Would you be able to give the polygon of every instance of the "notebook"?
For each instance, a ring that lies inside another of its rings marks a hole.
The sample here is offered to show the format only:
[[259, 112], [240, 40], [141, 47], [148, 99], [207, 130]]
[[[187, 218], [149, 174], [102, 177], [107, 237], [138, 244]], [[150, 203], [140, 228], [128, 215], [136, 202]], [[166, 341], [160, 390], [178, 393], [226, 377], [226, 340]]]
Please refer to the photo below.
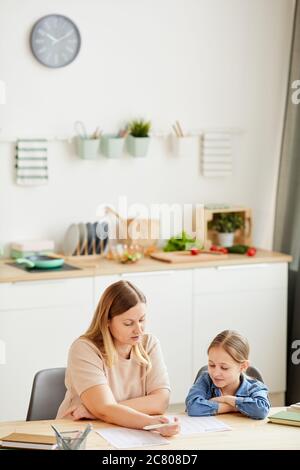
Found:
[[56, 440], [55, 436], [39, 435], [34, 434], [18, 433], [13, 433], [9, 435], [4, 437], [0, 441], [0, 446], [7, 448], [16, 448], [50, 450], [56, 448]]
[[298, 412], [300, 412], [300, 402], [296, 402], [298, 403], [292, 404], [288, 407], [287, 406], [287, 411]]
[[300, 428], [300, 415], [298, 412], [286, 411], [281, 411], [273, 415], [268, 417], [268, 418], [271, 423], [289, 425], [295, 426], [299, 426]]

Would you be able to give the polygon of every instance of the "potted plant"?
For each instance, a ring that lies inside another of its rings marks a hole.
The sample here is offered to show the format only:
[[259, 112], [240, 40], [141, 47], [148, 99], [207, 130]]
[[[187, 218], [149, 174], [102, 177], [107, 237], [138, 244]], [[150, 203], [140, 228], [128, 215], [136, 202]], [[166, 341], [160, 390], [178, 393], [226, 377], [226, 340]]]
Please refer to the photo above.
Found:
[[127, 140], [127, 147], [128, 151], [132, 156], [137, 157], [145, 157], [147, 153], [150, 140], [149, 136], [149, 132], [151, 127], [151, 122], [143, 119], [137, 119], [130, 122], [128, 126], [128, 132], [129, 134]]
[[225, 247], [233, 246], [234, 242], [235, 231], [239, 229], [244, 227], [245, 223], [243, 218], [240, 214], [228, 212], [229, 213], [220, 213], [214, 216], [213, 220], [210, 223], [208, 227], [218, 232], [218, 236], [219, 244]]

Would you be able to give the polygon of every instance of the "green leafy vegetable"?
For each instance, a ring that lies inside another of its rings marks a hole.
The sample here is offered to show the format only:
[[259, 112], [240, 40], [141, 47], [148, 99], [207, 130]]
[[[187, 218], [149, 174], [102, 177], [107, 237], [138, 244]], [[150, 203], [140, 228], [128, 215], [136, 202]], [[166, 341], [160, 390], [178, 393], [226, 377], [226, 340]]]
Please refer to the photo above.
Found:
[[163, 251], [167, 252], [176, 251], [180, 251], [189, 250], [194, 247], [201, 249], [203, 247], [201, 242], [198, 240], [187, 235], [185, 231], [182, 231], [182, 234], [174, 237], [171, 237], [167, 242], [163, 250]]

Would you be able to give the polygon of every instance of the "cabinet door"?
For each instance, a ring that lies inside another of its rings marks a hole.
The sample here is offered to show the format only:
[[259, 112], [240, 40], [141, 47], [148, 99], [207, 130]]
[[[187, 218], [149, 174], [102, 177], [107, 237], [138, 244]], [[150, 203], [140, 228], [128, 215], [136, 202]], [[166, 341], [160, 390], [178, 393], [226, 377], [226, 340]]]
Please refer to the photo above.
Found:
[[[286, 375], [287, 299], [286, 278], [283, 269], [281, 281], [281, 289], [279, 285], [274, 286], [274, 279], [278, 273], [278, 266], [274, 266], [275, 274], [269, 264], [267, 272], [261, 271], [259, 267], [247, 271], [243, 267], [240, 276], [236, 265], [232, 270], [205, 269], [200, 273], [206, 284], [205, 291], [202, 284], [202, 293], [195, 296], [194, 309], [194, 322], [193, 337], [194, 351], [193, 372], [195, 376], [198, 369], [207, 363], [207, 348], [212, 339], [221, 331], [227, 329], [236, 330], [248, 338], [250, 346], [250, 360], [262, 373], [263, 378], [272, 393], [285, 391]], [[230, 282], [231, 275], [237, 280], [243, 278], [244, 282], [237, 287], [238, 281], [234, 283]], [[255, 276], [257, 276], [257, 282], [255, 285]], [[268, 272], [271, 276], [264, 276]], [[210, 278], [211, 285], [207, 284]], [[263, 277], [265, 282], [260, 282]]]
[[171, 397], [171, 403], [183, 403], [191, 383], [192, 375], [192, 270], [172, 271], [170, 270], [122, 275], [122, 279], [127, 279], [139, 287], [146, 296], [147, 300], [147, 322], [146, 329], [159, 339], [169, 374], [172, 392]]
[[120, 280], [120, 276], [118, 275], [111, 275], [109, 276], [99, 276], [95, 277], [94, 292], [94, 309], [97, 306], [101, 296], [106, 288], [110, 285], [119, 280]]
[[[93, 287], [93, 281], [91, 277], [87, 283], [85, 278], [82, 283], [70, 281], [75, 289], [79, 289], [81, 293], [66, 297], [62, 306], [45, 307], [26, 309], [13, 309], [0, 312], [0, 338], [5, 349], [5, 363], [0, 365], [1, 398], [0, 403], [0, 420], [25, 420], [34, 376], [38, 370], [49, 368], [66, 366], [68, 350], [72, 342], [86, 330], [91, 320], [93, 309], [92, 301]], [[18, 294], [18, 289], [15, 285], [14, 294]], [[40, 288], [37, 283], [36, 289]]]
[[29, 281], [0, 284], [0, 309], [5, 311], [13, 309], [25, 309], [51, 307], [81, 303], [92, 300], [94, 279], [91, 277], [84, 278], [47, 280], [33, 281]]

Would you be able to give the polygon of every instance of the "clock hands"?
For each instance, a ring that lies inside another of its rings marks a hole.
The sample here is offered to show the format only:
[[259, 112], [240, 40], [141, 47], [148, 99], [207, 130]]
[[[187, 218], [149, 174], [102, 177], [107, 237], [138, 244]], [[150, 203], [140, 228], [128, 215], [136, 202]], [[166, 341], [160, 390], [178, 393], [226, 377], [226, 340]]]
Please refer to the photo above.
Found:
[[57, 39], [56, 42], [59, 42], [64, 39], [71, 35], [73, 33], [73, 29], [71, 30], [63, 36]]
[[60, 38], [56, 38], [50, 34], [48, 33], [46, 33], [46, 36], [50, 38], [52, 41], [52, 45], [56, 44], [62, 40], [70, 36], [73, 32], [73, 30], [70, 30], [70, 31], [61, 37]]
[[46, 33], [46, 36], [50, 38], [51, 39], [53, 44], [57, 42], [58, 40], [51, 35], [52, 34]]

